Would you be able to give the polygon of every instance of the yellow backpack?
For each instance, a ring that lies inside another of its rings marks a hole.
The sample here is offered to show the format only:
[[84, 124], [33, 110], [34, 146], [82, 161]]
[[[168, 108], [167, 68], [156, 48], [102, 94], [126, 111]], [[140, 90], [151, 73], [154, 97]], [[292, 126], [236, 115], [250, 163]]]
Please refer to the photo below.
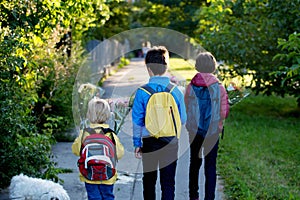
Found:
[[160, 91], [156, 91], [147, 85], [142, 86], [141, 89], [151, 96], [150, 97], [146, 107], [145, 125], [147, 130], [149, 131], [150, 135], [156, 138], [165, 137], [172, 137], [176, 136], [178, 138], [180, 137], [181, 129], [181, 121], [180, 116], [176, 102], [174, 98], [171, 93], [176, 86], [170, 83], [163, 91], [160, 86], [156, 89]]

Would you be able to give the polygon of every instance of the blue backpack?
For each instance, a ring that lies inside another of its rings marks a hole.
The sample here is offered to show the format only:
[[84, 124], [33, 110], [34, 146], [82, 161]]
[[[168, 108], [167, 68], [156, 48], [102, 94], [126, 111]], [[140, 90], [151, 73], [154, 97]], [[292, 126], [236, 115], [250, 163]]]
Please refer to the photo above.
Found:
[[221, 118], [220, 115], [220, 92], [219, 83], [217, 82], [207, 87], [191, 85], [191, 89], [188, 95], [187, 114], [187, 119], [186, 126], [187, 130], [191, 133], [196, 133], [201, 135], [204, 137], [209, 136], [220, 133], [223, 130], [219, 130], [219, 123]]

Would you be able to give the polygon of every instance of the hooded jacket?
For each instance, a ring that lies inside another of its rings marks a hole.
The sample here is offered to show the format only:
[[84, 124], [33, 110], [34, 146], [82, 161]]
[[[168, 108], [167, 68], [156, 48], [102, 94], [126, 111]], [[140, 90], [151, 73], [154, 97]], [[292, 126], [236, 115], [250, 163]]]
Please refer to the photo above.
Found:
[[[188, 106], [188, 93], [189, 95], [191, 88], [192, 90], [192, 85], [200, 87], [200, 86], [205, 87], [207, 87], [217, 82], [220, 82], [217, 77], [210, 73], [197, 73], [192, 79], [190, 84], [187, 87], [184, 98], [186, 106], [187, 104]], [[221, 120], [219, 124], [219, 129], [222, 130], [223, 128], [223, 120], [228, 117], [229, 111], [228, 95], [227, 94], [225, 89], [223, 85], [219, 84], [220, 90], [220, 96], [221, 100], [220, 107], [221, 107], [220, 114]]]

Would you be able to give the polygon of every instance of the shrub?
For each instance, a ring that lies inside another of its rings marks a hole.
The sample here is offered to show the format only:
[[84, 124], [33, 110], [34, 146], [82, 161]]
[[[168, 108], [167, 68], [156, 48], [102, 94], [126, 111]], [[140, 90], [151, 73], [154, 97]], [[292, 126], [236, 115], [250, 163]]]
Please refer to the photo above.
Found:
[[42, 170], [48, 170], [55, 165], [51, 160], [51, 145], [54, 141], [50, 134], [38, 134], [37, 130], [34, 124], [35, 118], [30, 115], [31, 110], [30, 107], [30, 102], [31, 98], [25, 94], [20, 87], [1, 82], [0, 95], [1, 102], [0, 100], [1, 113], [0, 118], [1, 134], [0, 141], [1, 145], [0, 152], [1, 157], [0, 162], [1, 169], [0, 172], [0, 187], [2, 188], [7, 186], [12, 176], [21, 173], [36, 176], [42, 176]]

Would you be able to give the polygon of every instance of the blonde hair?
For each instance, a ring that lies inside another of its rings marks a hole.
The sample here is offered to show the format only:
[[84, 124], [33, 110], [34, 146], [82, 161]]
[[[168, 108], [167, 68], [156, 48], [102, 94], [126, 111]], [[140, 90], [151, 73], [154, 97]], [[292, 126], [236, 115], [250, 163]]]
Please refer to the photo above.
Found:
[[196, 62], [195, 67], [198, 72], [207, 73], [213, 73], [216, 69], [217, 63], [215, 57], [209, 52], [203, 52], [197, 55]]
[[88, 109], [86, 117], [92, 123], [103, 123], [109, 119], [111, 115], [110, 111], [110, 107], [107, 101], [103, 99], [97, 98], [99, 97], [95, 97], [91, 99], [88, 104]]

